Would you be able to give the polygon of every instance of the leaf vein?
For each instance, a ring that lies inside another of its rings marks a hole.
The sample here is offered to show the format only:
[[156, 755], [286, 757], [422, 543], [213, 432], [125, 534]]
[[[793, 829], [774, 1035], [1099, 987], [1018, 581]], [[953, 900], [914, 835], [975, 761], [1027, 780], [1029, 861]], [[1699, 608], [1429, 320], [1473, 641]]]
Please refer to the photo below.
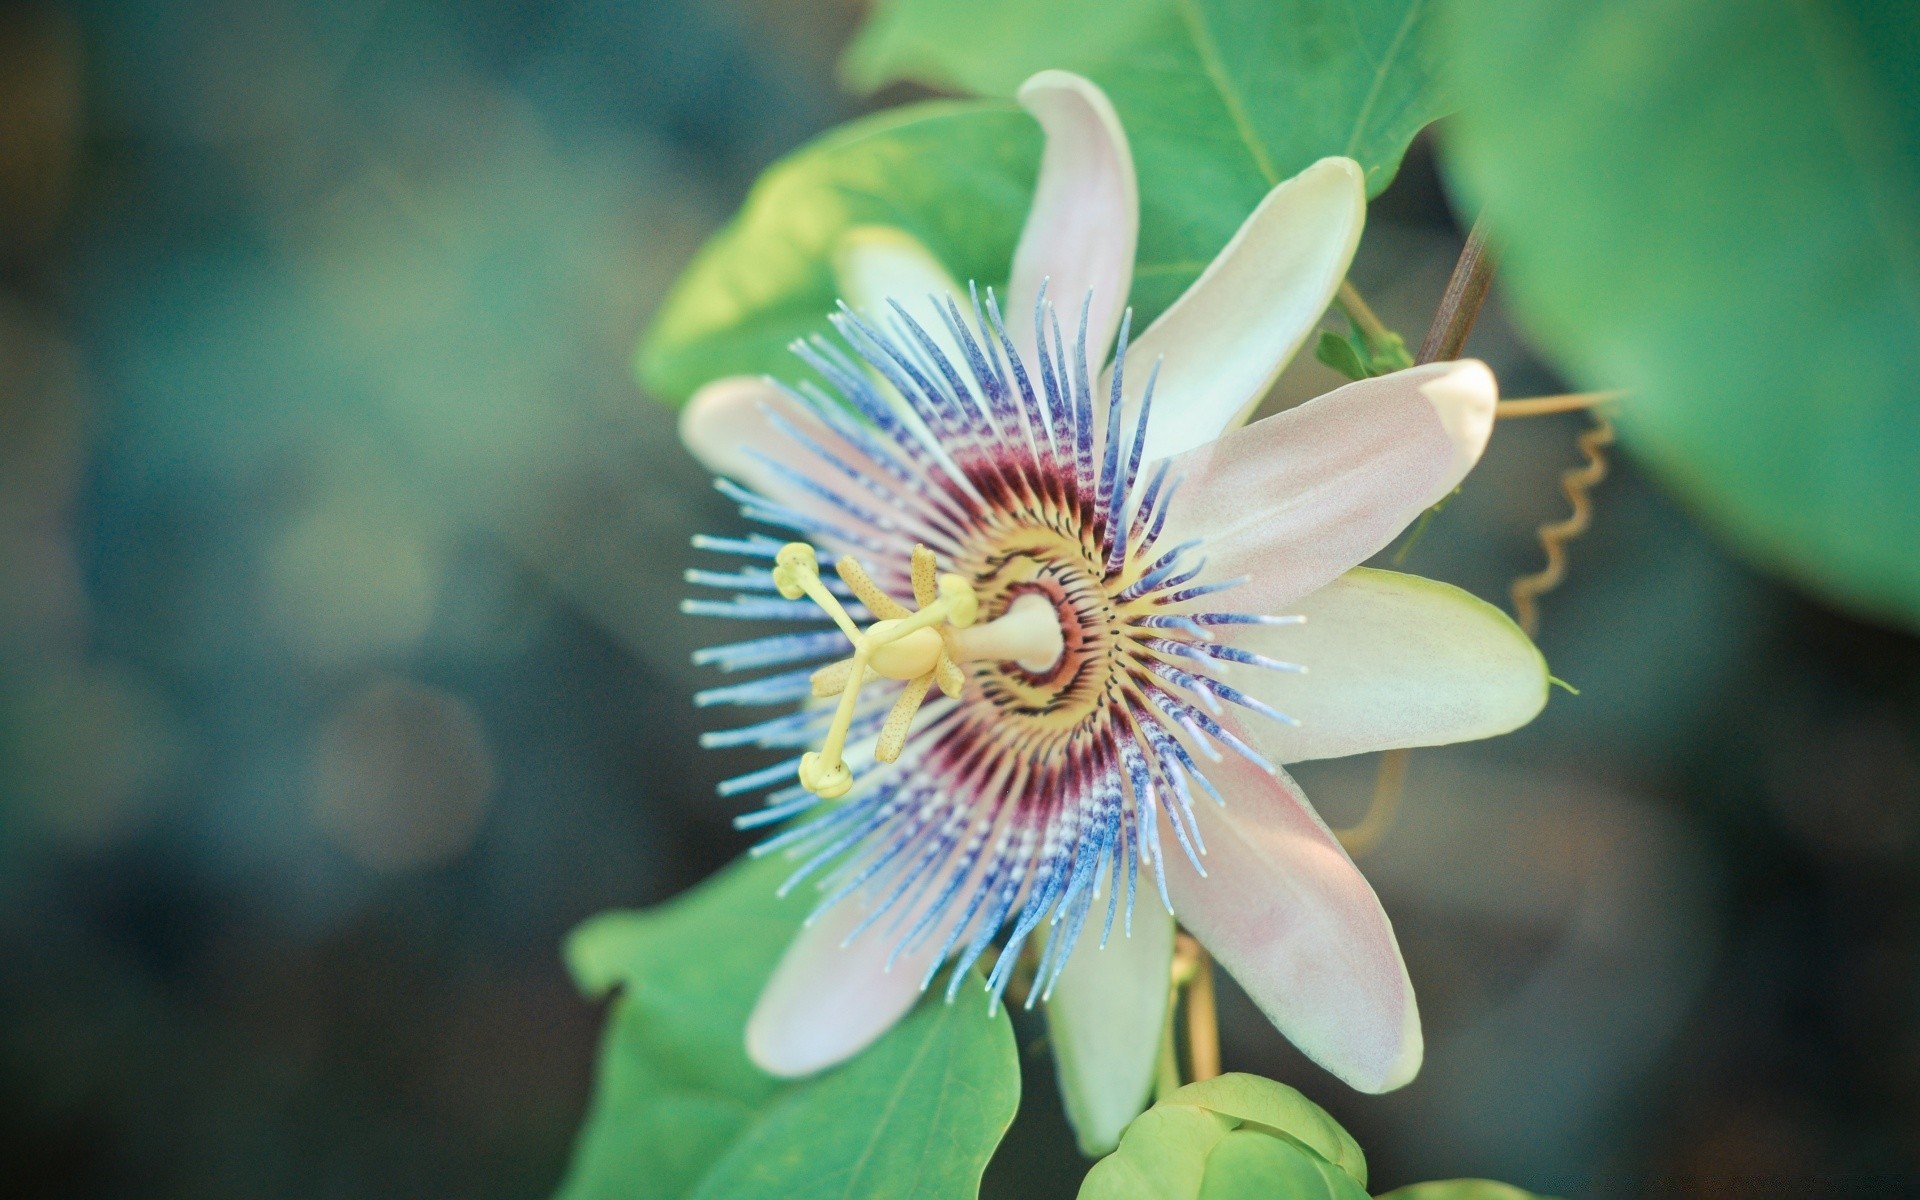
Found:
[[1813, 75], [1848, 159], [1857, 170], [1871, 227], [1877, 239], [1886, 245], [1888, 265], [1896, 280], [1896, 290], [1909, 317], [1920, 327], [1920, 278], [1916, 278], [1916, 261], [1920, 259], [1920, 235], [1911, 219], [1911, 208], [1886, 194], [1893, 185], [1871, 164], [1897, 161], [1897, 155], [1885, 152], [1893, 140], [1871, 103], [1865, 103], [1857, 88], [1845, 88], [1846, 66], [1853, 66], [1855, 78], [1868, 73], [1857, 62], [1845, 64], [1834, 61], [1847, 53], [1834, 19], [1801, 0], [1791, 5], [1807, 34], [1807, 49], [1815, 64]]
[[[924, 1058], [941, 1039], [939, 1035], [949, 1018], [943, 1014], [942, 1019], [922, 1041], [904, 1070], [874, 1125], [874, 1131], [858, 1157], [849, 1167], [846, 1187], [842, 1193], [843, 1200], [850, 1200], [858, 1194], [855, 1186], [878, 1145], [884, 1140], [883, 1133], [903, 1098], [914, 1089], [909, 1085]], [[950, 1011], [952, 1006], [950, 1001], [945, 1007]]]
[[1412, 0], [1402, 21], [1383, 56], [1376, 63], [1373, 81], [1356, 117], [1343, 153], [1349, 157], [1353, 156], [1367, 127], [1367, 123], [1383, 89], [1387, 75], [1400, 54], [1409, 34], [1425, 4], [1425, 0]]
[[1226, 108], [1241, 141], [1269, 186], [1277, 185], [1280, 181], [1269, 154], [1253, 127], [1249, 115], [1234, 91], [1218, 49], [1193, 0], [1179, 0], [1178, 6], [1203, 68]]

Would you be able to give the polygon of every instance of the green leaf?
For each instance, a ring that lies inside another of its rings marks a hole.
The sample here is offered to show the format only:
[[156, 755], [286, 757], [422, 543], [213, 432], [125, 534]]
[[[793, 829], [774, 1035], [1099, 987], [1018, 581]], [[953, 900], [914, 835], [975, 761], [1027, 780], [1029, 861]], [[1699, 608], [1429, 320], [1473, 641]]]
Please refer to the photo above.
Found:
[[700, 1200], [845, 1200], [850, 1197], [975, 1197], [987, 1160], [1012, 1120], [1018, 1103], [1017, 1049], [1003, 1009], [990, 1017], [978, 993], [970, 991], [963, 1002], [925, 1004], [877, 1045], [845, 1067], [783, 1098], [758, 1121], [708, 1174], [694, 1194]]
[[1165, 1102], [1188, 1104], [1227, 1116], [1247, 1126], [1256, 1126], [1291, 1140], [1338, 1167], [1364, 1187], [1368, 1177], [1364, 1156], [1357, 1142], [1331, 1116], [1294, 1089], [1266, 1078], [1232, 1071], [1211, 1079], [1186, 1085], [1166, 1097]]
[[789, 379], [803, 372], [786, 347], [796, 338], [823, 331], [839, 295], [832, 259], [841, 236], [857, 226], [881, 224], [904, 230], [924, 243], [961, 282], [1003, 285], [1032, 192], [1040, 148], [1038, 125], [1016, 107], [995, 101], [937, 101], [897, 108], [841, 127], [779, 161], [762, 176], [733, 221], [704, 246], [665, 300], [642, 344], [637, 363], [642, 385], [661, 398], [681, 403], [700, 385], [726, 374], [772, 374]]
[[1400, 1188], [1382, 1195], [1376, 1200], [1545, 1200], [1508, 1184], [1482, 1179], [1457, 1179], [1419, 1183]]
[[1348, 155], [1363, 164], [1371, 195], [1388, 186], [1413, 135], [1444, 112], [1425, 35], [1432, 18], [1427, 0], [1112, 0], [882, 0], [842, 63], [849, 82], [868, 90], [902, 79], [989, 96], [1011, 96], [1026, 77], [1043, 68], [1062, 68], [1085, 74], [1108, 92], [1127, 130], [1139, 176], [1142, 218], [1133, 300], [1139, 321], [1152, 320], [1195, 278], [1272, 186], [1328, 155]]
[[1359, 351], [1347, 338], [1329, 330], [1321, 330], [1316, 347], [1316, 357], [1320, 362], [1350, 379], [1358, 380], [1370, 377], [1371, 371], [1363, 360]]
[[1389, 374], [1412, 367], [1415, 363], [1414, 356], [1408, 351], [1404, 339], [1398, 334], [1388, 329], [1377, 339], [1368, 338], [1363, 332], [1355, 334], [1366, 342], [1369, 352], [1367, 362], [1371, 374], [1377, 376]]
[[1197, 1200], [1365, 1200], [1365, 1189], [1336, 1167], [1284, 1141], [1243, 1128], [1226, 1135], [1208, 1156], [1205, 1175]]
[[1183, 1087], [1169, 1094], [1129, 1126], [1116, 1152], [1093, 1166], [1079, 1192], [1080, 1200], [1190, 1200], [1237, 1197], [1331, 1197], [1340, 1200], [1365, 1200], [1366, 1165], [1358, 1145], [1330, 1116], [1292, 1089], [1271, 1080], [1235, 1073]]
[[928, 1001], [860, 1057], [840, 1068], [797, 1084], [775, 1080], [746, 1059], [742, 1032], [753, 1002], [809, 907], [805, 897], [775, 900], [774, 891], [792, 864], [773, 858], [738, 863], [678, 899], [648, 911], [605, 914], [586, 923], [568, 941], [566, 959], [582, 989], [593, 996], [617, 990], [601, 1054], [595, 1095], [560, 1200], [667, 1200], [678, 1197], [976, 1195], [981, 1172], [1018, 1106], [1018, 1063], [1009, 1023], [976, 996], [951, 1005]]
[[1206, 1156], [1237, 1124], [1231, 1119], [1199, 1108], [1162, 1102], [1147, 1110], [1130, 1124], [1115, 1152], [1096, 1163], [1085, 1178], [1078, 1193], [1079, 1200], [1182, 1200], [1196, 1196], [1204, 1178]]
[[1584, 4], [1474, 0], [1442, 22], [1461, 114], [1445, 142], [1448, 173], [1493, 219], [1506, 250], [1501, 273], [1514, 305], [1536, 339], [1581, 386], [1628, 389], [1619, 417], [1625, 443], [1751, 557], [1858, 608], [1920, 625], [1920, 399], [1920, 9], [1906, 0], [1842, 0], [1817, 6], [1786, 0], [1607, 0]]

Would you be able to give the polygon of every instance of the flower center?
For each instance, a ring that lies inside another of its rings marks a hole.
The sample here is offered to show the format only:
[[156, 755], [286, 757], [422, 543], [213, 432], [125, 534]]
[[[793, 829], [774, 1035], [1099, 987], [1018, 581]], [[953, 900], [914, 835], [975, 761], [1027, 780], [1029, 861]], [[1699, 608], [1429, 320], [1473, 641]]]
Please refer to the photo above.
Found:
[[958, 697], [966, 684], [960, 662], [1008, 660], [1019, 670], [1043, 670], [1062, 657], [1062, 630], [1051, 606], [1035, 597], [1015, 598], [994, 621], [975, 627], [979, 606], [975, 591], [960, 574], [938, 575], [934, 555], [923, 546], [915, 546], [910, 571], [918, 610], [913, 613], [878, 588], [856, 560], [844, 556], [836, 565], [841, 578], [878, 619], [862, 631], [820, 579], [816, 552], [806, 543], [789, 543], [778, 552], [773, 575], [777, 590], [789, 600], [807, 596], [833, 617], [854, 648], [854, 655], [816, 671], [811, 680], [815, 697], [839, 696], [839, 702], [821, 750], [803, 755], [798, 774], [804, 788], [829, 799], [847, 793], [853, 777], [842, 756], [862, 685], [881, 678], [908, 683], [883, 725], [875, 751], [877, 762], [897, 760], [922, 700], [935, 682], [948, 697]]
[[1003, 624], [1022, 617], [1037, 624], [1043, 621], [1053, 632], [1047, 655], [980, 655], [971, 672], [986, 700], [1007, 720], [1039, 732], [1071, 730], [1096, 708], [1112, 682], [1114, 656], [1118, 649], [1116, 607], [1107, 593], [1101, 568], [1092, 562], [1079, 541], [1046, 527], [1026, 527], [1003, 533], [980, 557], [974, 585], [983, 612]]

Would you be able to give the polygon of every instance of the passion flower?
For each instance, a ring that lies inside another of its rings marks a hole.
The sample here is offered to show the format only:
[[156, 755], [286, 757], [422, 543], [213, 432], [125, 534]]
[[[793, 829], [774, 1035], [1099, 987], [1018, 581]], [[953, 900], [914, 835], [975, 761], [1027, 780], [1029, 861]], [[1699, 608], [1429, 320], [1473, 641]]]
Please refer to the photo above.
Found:
[[1165, 998], [1176, 914], [1301, 1050], [1357, 1089], [1384, 1092], [1412, 1078], [1423, 1052], [1417, 1007], [1392, 929], [1372, 890], [1284, 770], [1292, 761], [1485, 737], [1525, 724], [1544, 704], [1548, 676], [1533, 645], [1497, 610], [1446, 584], [1357, 566], [1458, 485], [1485, 447], [1498, 392], [1482, 363], [1435, 363], [1349, 386], [1243, 428], [1238, 427], [1316, 323], [1346, 271], [1365, 214], [1361, 172], [1349, 159], [1326, 159], [1274, 189], [1192, 287], [1132, 343], [1125, 298], [1134, 259], [1135, 183], [1124, 133], [1099, 89], [1076, 76], [1047, 71], [1020, 92], [1049, 137], [1003, 312], [993, 292], [959, 291], [925, 250], [898, 232], [860, 231], [844, 246], [839, 342], [816, 337], [794, 348], [825, 384], [737, 378], [709, 384], [687, 407], [682, 435], [748, 517], [780, 533], [696, 539], [696, 546], [748, 559], [746, 570], [689, 572], [691, 582], [735, 592], [685, 605], [699, 615], [814, 622], [812, 629], [714, 646], [696, 658], [727, 671], [778, 668], [773, 674], [700, 693], [701, 705], [773, 705], [783, 712], [705, 740], [800, 752], [722, 786], [726, 794], [771, 793], [743, 827], [792, 821], [760, 848], [788, 853], [824, 894], [748, 1022], [749, 1054], [774, 1074], [802, 1075], [845, 1059], [880, 1035], [944, 969], [949, 999], [998, 943], [986, 986], [997, 998], [1029, 941], [1042, 940], [1028, 999], [1048, 999], [1069, 1104], [1086, 1146], [1107, 1145], [1144, 1101]]

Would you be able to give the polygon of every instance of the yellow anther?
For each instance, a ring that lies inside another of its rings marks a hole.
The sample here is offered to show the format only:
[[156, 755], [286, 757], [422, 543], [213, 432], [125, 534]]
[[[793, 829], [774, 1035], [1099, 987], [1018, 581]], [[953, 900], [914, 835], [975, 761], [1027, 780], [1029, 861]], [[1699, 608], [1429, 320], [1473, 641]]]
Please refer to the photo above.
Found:
[[853, 645], [853, 656], [814, 672], [811, 681], [815, 696], [838, 695], [838, 703], [821, 750], [803, 755], [798, 772], [801, 784], [829, 800], [846, 794], [852, 784], [852, 772], [842, 758], [861, 686], [877, 677], [903, 681], [909, 685], [888, 716], [876, 749], [878, 761], [893, 762], [902, 750], [912, 720], [929, 688], [937, 681], [945, 695], [957, 696], [965, 682], [953, 654], [953, 630], [972, 625], [978, 614], [978, 600], [962, 575], [936, 575], [934, 555], [916, 545], [911, 570], [918, 611], [913, 613], [878, 588], [863, 568], [849, 556], [836, 563], [842, 580], [878, 619], [862, 632], [821, 580], [816, 552], [806, 543], [789, 543], [778, 552], [772, 578], [781, 595], [792, 600], [805, 594], [831, 615]]
[[949, 633], [942, 638], [947, 645], [947, 651], [936, 666], [935, 679], [943, 694], [954, 699], [959, 698], [964, 689], [965, 677], [953, 655], [952, 639]]
[[807, 752], [802, 758], [798, 773], [801, 783], [809, 790], [827, 799], [838, 799], [850, 790], [853, 777], [849, 767], [835, 755], [835, 761], [829, 766], [823, 766], [823, 752]]
[[[818, 698], [836, 697], [841, 694], [852, 678], [853, 659], [849, 658], [828, 665], [813, 672], [810, 678], [812, 696]], [[862, 683], [875, 682], [881, 677], [870, 668], [862, 678]]]
[[836, 597], [826, 588], [819, 575], [817, 555], [812, 547], [805, 543], [788, 543], [778, 551], [772, 573], [776, 588], [786, 599], [796, 599], [804, 594], [829, 614], [847, 637], [857, 643], [861, 635], [857, 626]]
[[932, 604], [938, 599], [937, 582], [937, 561], [935, 555], [923, 546], [916, 545], [911, 561], [911, 577], [916, 604], [923, 608]]
[[840, 558], [836, 565], [837, 572], [848, 587], [868, 608], [875, 618], [892, 619], [904, 618], [910, 615], [910, 611], [878, 588], [858, 562], [850, 556]]
[[776, 565], [772, 573], [777, 590], [786, 599], [798, 599], [807, 592], [801, 580], [808, 575], [817, 580], [819, 576], [817, 555], [813, 548], [805, 543], [790, 543], [783, 546], [776, 554]]
[[947, 607], [948, 620], [955, 628], [965, 628], [973, 624], [978, 614], [978, 600], [971, 587], [963, 577], [956, 574], [946, 574], [939, 577], [939, 591], [942, 601]]

